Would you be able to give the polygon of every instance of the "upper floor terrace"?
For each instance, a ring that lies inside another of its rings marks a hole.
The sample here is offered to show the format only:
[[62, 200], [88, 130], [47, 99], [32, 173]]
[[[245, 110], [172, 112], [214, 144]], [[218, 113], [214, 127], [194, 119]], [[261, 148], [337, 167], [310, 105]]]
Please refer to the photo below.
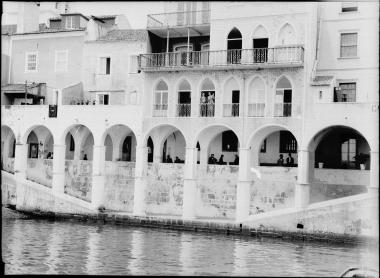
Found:
[[236, 49], [209, 51], [181, 51], [161, 53], [141, 54], [139, 58], [139, 68], [145, 72], [154, 71], [203, 70], [215, 69], [213, 70], [236, 69], [247, 69], [291, 67], [298, 67], [303, 66], [304, 58], [304, 48], [299, 45], [291, 46], [268, 48]]

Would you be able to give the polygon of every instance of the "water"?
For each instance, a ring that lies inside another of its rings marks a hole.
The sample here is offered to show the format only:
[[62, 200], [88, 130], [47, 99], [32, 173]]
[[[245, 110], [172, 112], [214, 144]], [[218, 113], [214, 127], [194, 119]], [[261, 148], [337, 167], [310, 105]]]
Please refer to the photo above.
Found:
[[245, 238], [214, 234], [207, 234], [110, 225], [100, 225], [69, 221], [56, 221], [29, 219], [2, 219], [2, 257], [6, 274], [98, 274], [121, 275], [173, 275], [270, 276], [336, 276], [342, 273], [347, 267], [365, 265], [378, 266], [378, 247], [368, 246], [346, 246], [321, 243], [286, 241], [268, 238]]

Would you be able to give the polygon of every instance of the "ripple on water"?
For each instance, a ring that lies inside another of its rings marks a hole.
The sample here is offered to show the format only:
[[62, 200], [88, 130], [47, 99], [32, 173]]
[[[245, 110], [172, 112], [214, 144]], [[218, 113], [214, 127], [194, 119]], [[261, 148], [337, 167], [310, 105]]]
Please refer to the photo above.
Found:
[[120, 226], [88, 224], [73, 222], [57, 222], [29, 219], [2, 219], [2, 233], [3, 237], [2, 248], [3, 260], [6, 264], [5, 269], [6, 274], [82, 274], [137, 275], [212, 275], [229, 276], [233, 275], [248, 276], [337, 276], [349, 267], [359, 265], [364, 266], [366, 262], [378, 267], [378, 247], [370, 246], [349, 246], [310, 242], [296, 242], [265, 238], [243, 238], [218, 234], [206, 234]]

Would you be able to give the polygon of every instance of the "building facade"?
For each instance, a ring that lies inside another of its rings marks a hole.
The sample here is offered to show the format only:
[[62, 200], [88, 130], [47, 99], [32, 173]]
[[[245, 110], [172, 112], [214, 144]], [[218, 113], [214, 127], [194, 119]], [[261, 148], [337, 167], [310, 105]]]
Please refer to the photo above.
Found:
[[[61, 95], [74, 96], [69, 100], [58, 100], [58, 114], [56, 118], [48, 117], [48, 106], [20, 107], [2, 107], [3, 167], [21, 179], [30, 179], [49, 187], [58, 194], [67, 194], [91, 203], [95, 207], [124, 211], [139, 215], [176, 215], [187, 219], [202, 218], [242, 220], [257, 214], [290, 208], [306, 209], [310, 204], [370, 192], [378, 192], [378, 48], [377, 3], [361, 2], [308, 3], [178, 2], [167, 2], [164, 14], [147, 15], [147, 30], [103, 30], [102, 35], [85, 40], [77, 46], [65, 37], [65, 47], [71, 46], [78, 57], [73, 57], [75, 69], [68, 70], [72, 84], [82, 82], [82, 90], [72, 86], [41, 60], [41, 70], [46, 70], [39, 81], [62, 88]], [[11, 81], [30, 79], [22, 68], [13, 66], [13, 61], [22, 61], [16, 38], [11, 56]], [[26, 42], [40, 45], [42, 38]], [[96, 105], [76, 106], [83, 103]]]

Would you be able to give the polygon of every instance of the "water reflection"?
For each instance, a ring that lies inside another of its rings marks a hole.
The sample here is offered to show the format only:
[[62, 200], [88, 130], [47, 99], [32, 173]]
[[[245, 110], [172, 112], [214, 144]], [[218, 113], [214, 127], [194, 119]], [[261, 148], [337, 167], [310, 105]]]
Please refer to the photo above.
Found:
[[318, 243], [285, 241], [268, 238], [257, 239], [211, 234], [204, 234], [164, 230], [106, 225], [92, 225], [75, 222], [53, 222], [38, 220], [9, 220], [2, 220], [2, 251], [6, 274], [84, 274], [117, 275], [189, 275], [248, 276], [337, 276], [350, 266], [378, 266], [378, 247], [373, 245], [356, 247]]

